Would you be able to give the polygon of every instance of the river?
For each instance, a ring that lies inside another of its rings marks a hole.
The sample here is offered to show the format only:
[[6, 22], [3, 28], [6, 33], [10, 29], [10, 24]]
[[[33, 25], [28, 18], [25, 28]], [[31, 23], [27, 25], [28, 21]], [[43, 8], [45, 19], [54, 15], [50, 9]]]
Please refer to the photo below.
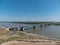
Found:
[[0, 23], [0, 26], [9, 27], [7, 28], [15, 27], [19, 27], [24, 26], [25, 30], [23, 31], [29, 32], [40, 35], [46, 36], [50, 38], [55, 38], [60, 39], [60, 26], [52, 25], [51, 25], [44, 27], [39, 27], [39, 24], [34, 25], [36, 26], [36, 29], [32, 29], [33, 25], [28, 24], [24, 24], [12, 23]]

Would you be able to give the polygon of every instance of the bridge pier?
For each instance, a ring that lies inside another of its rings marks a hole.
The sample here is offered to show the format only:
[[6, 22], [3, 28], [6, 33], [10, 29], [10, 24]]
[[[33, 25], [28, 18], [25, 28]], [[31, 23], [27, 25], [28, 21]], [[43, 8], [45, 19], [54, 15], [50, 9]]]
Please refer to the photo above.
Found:
[[48, 24], [44, 24], [45, 28], [47, 25]]
[[33, 25], [33, 29], [36, 29], [35, 25], [34, 27]]
[[48, 25], [50, 25], [49, 23]]
[[14, 31], [18, 31], [18, 28], [16, 27], [14, 27]]
[[20, 31], [24, 31], [24, 27], [20, 27]]
[[43, 27], [43, 25], [40, 25], [40, 27]]
[[10, 31], [14, 30], [14, 28], [9, 28]]

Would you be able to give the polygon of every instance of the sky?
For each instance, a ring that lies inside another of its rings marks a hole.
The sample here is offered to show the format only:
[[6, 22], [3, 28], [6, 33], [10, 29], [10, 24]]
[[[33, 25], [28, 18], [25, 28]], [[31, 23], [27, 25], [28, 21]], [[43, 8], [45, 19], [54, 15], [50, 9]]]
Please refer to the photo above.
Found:
[[0, 21], [60, 21], [60, 0], [0, 0]]

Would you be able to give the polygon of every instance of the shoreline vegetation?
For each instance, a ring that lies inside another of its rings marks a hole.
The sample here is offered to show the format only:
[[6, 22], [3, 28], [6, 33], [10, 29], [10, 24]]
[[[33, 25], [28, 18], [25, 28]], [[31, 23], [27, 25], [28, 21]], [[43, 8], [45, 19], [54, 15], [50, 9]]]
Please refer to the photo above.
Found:
[[14, 22], [10, 21], [12, 22], [0, 22], [1, 23], [14, 23], [25, 24], [44, 24], [55, 25], [60, 25], [60, 22]]
[[51, 22], [13, 22], [11, 23], [16, 23], [27, 24], [42, 24], [49, 23], [53, 23]]
[[[16, 31], [16, 33], [14, 35], [13, 32], [10, 31], [7, 34], [0, 36], [0, 43], [1, 45], [9, 45], [9, 44], [14, 45], [16, 43], [16, 45], [18, 44], [18, 45], [20, 45], [20, 44], [22, 45], [26, 45], [26, 43], [29, 45], [32, 45], [33, 42], [33, 45], [37, 44], [36, 45], [40, 45], [41, 44], [42, 45], [43, 44], [44, 45], [60, 44], [60, 40], [57, 39], [49, 38], [41, 35], [37, 35], [38, 34], [28, 33], [28, 32], [24, 32], [24, 31]], [[21, 44], [21, 42], [23, 43]], [[29, 42], [30, 44], [28, 44]], [[11, 43], [12, 42], [12, 44]], [[27, 42], [25, 43], [25, 42]], [[7, 44], [7, 43], [9, 43]], [[5, 30], [6, 31], [6, 30]], [[2, 38], [1, 38], [2, 37]], [[19, 43], [18, 43], [19, 42]], [[13, 43], [14, 43], [14, 44]], [[25, 43], [25, 44], [24, 43]], [[46, 43], [46, 44], [45, 44]]]
[[55, 25], [60, 25], [60, 22], [10, 22], [12, 23], [16, 23], [27, 24], [44, 24]]
[[[19, 31], [17, 32], [15, 32], [17, 33], [12, 35], [6, 34], [6, 37], [5, 35], [1, 38], [0, 39], [0, 43], [8, 42], [9, 41], [17, 40], [20, 41], [18, 40], [23, 41], [24, 40], [28, 41], [31, 40], [29, 41], [36, 40], [34, 41], [46, 40], [51, 40], [47, 38], [49, 37], [41, 36], [43, 35], [38, 35], [30, 33]], [[9, 35], [9, 36], [8, 37], [8, 35]], [[0, 37], [1, 37], [1, 36], [0, 35]], [[5, 37], [4, 38], [4, 36], [5, 36]]]
[[[18, 42], [27, 42], [27, 43], [30, 42], [33, 43], [35, 45], [34, 42], [39, 43], [39, 44], [36, 45], [40, 45], [40, 44], [42, 45], [43, 44], [43, 45], [48, 45], [51, 44], [52, 45], [52, 44], [59, 44], [60, 45], [60, 39], [56, 39], [56, 38], [49, 38], [42, 35], [37, 35], [38, 34], [28, 33], [28, 32], [24, 32], [24, 31], [16, 31], [16, 33], [14, 33], [12, 31], [9, 31], [5, 29], [5, 30], [2, 31], [1, 29], [0, 32], [3, 32], [4, 31], [4, 33], [0, 33], [1, 36], [0, 36], [0, 43], [1, 45], [4, 45], [4, 43], [9, 43], [11, 40], [12, 42], [18, 41]], [[35, 22], [35, 23], [33, 22], [33, 23], [25, 23], [23, 22], [23, 24], [33, 24], [34, 23], [34, 24], [43, 24], [42, 22], [41, 23], [37, 23]], [[20, 23], [20, 22], [12, 22], [12, 23]], [[53, 23], [50, 23], [52, 25]], [[41, 44], [41, 42], [43, 43]], [[46, 42], [46, 44], [44, 44]], [[18, 45], [17, 43], [16, 45]], [[22, 22], [21, 23], [22, 23]], [[15, 43], [14, 43], [15, 44]], [[19, 43], [20, 44], [20, 43]], [[52, 44], [51, 44], [52, 43]], [[8, 45], [8, 44], [7, 44]]]
[[[27, 33], [27, 32], [18, 31], [18, 32], [16, 32], [16, 34], [12, 35], [12, 36], [10, 35], [10, 37], [8, 36], [6, 39], [5, 37], [3, 39], [0, 39], [0, 44], [3, 45], [5, 43], [6, 44], [6, 43], [10, 43], [11, 44], [10, 42], [13, 42], [15, 44], [15, 41], [22, 42], [23, 43], [27, 42], [27, 43], [32, 42], [30, 44], [33, 43], [35, 45], [34, 43], [40, 44], [39, 45], [42, 43], [43, 45], [45, 45], [45, 41], [47, 45], [49, 45], [49, 44], [57, 44], [57, 43], [60, 43], [60, 41], [55, 39], [52, 39], [41, 35], [36, 35], [37, 34]], [[18, 43], [16, 44], [17, 45]], [[19, 43], [19, 44], [21, 44]], [[13, 44], [12, 44], [13, 45]], [[28, 45], [29, 45], [29, 44]]]

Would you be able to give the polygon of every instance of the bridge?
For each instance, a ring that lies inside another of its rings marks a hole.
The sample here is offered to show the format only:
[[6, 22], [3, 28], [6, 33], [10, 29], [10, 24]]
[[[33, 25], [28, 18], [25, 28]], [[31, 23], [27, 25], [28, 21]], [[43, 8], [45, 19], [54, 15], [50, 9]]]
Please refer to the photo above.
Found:
[[33, 29], [41, 28], [49, 26], [51, 24], [44, 23], [46, 24], [34, 24], [30, 26], [25, 26], [17, 27], [9, 28], [10, 32], [11, 30], [18, 31], [22, 31], [26, 30]]

